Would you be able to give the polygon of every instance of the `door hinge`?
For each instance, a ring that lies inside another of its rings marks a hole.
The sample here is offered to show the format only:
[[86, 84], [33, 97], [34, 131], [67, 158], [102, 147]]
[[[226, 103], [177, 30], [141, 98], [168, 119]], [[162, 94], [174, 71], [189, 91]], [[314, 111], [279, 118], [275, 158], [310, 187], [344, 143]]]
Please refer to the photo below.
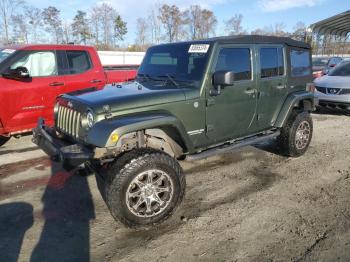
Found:
[[214, 126], [212, 125], [207, 125], [206, 127], [206, 131], [207, 133], [210, 132], [214, 131]]
[[208, 98], [207, 101], [207, 107], [211, 106], [215, 104], [215, 99], [213, 98]]

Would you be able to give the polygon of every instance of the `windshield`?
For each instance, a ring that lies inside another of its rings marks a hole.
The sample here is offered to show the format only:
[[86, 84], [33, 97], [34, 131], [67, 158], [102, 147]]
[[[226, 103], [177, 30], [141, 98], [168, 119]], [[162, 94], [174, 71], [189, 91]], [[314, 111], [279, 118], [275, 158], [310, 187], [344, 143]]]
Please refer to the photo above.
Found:
[[0, 64], [3, 61], [17, 50], [13, 49], [0, 49]]
[[326, 58], [313, 58], [312, 61], [313, 66], [326, 66], [328, 62], [328, 59]]
[[331, 76], [350, 76], [350, 61], [345, 61], [341, 63], [336, 67], [328, 74]]
[[183, 86], [199, 87], [203, 76], [209, 53], [210, 44], [179, 43], [177, 44], [162, 45], [149, 48], [141, 65], [138, 71], [137, 81], [152, 82], [150, 81], [163, 82], [164, 87], [171, 85], [178, 87]]

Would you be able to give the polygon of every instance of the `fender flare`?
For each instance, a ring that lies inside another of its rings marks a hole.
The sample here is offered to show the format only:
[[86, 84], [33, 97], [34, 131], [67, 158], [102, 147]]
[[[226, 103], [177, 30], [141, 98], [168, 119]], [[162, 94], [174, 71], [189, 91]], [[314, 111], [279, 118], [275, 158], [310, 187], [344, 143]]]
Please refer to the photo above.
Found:
[[181, 139], [181, 144], [185, 147], [184, 151], [193, 151], [193, 145], [182, 124], [175, 116], [165, 113], [158, 113], [146, 114], [142, 114], [136, 114], [123, 116], [110, 119], [106, 119], [96, 123], [88, 133], [86, 142], [97, 147], [104, 148], [113, 147], [117, 144], [112, 142], [110, 138], [113, 134], [117, 134], [119, 138], [126, 134], [142, 130], [155, 128], [163, 130], [172, 138], [172, 134], [169, 134], [169, 130], [176, 131]]
[[314, 93], [313, 93], [305, 91], [301, 92], [298, 92], [290, 94], [286, 99], [276, 119], [274, 126], [279, 128], [283, 127], [285, 123], [289, 117], [294, 108], [299, 108], [304, 111], [314, 111], [315, 107], [317, 103], [315, 98]]

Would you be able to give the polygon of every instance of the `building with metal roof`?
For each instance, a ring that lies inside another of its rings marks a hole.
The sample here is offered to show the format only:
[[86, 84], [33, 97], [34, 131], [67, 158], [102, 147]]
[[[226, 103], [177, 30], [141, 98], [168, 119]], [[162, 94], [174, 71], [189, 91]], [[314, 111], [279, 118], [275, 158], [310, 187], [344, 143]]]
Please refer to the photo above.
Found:
[[320, 21], [313, 24], [309, 26], [309, 29], [312, 34], [315, 52], [317, 54], [326, 54], [330, 55], [339, 54], [348, 54], [350, 51], [350, 45], [349, 41], [350, 33], [350, 10], [347, 11]]

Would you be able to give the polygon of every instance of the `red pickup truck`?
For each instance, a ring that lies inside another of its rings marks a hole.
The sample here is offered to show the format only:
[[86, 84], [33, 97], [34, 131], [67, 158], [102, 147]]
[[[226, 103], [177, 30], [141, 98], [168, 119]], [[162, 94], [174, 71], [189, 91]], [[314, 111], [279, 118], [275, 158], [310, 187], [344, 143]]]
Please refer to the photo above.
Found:
[[53, 125], [53, 109], [56, 97], [64, 93], [68, 93], [81, 90], [85, 92], [101, 89], [107, 84], [122, 82], [134, 79], [137, 71], [137, 66], [132, 65], [128, 66], [113, 66], [103, 67], [96, 50], [95, 47], [70, 45], [23, 45], [0, 48], [0, 146], [7, 142], [11, 136], [17, 136], [21, 134], [29, 132], [34, 128], [39, 117], [44, 117], [49, 125]]

